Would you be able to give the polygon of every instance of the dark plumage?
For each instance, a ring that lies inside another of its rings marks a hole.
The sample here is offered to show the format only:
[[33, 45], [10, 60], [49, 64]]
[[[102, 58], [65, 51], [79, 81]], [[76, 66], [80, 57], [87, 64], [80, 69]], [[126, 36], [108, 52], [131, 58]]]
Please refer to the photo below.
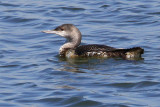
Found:
[[82, 55], [86, 53], [87, 52], [100, 52], [101, 51], [105, 52], [108, 51], [112, 51], [116, 49], [114, 48], [109, 46], [103, 45], [93, 44], [89, 44], [91, 45], [82, 45], [78, 47], [75, 49], [75, 53], [78, 55]]
[[[143, 54], [144, 50], [142, 48], [138, 47], [136, 47], [128, 49], [118, 49], [108, 46], [104, 45], [100, 45], [94, 44], [92, 45], [84, 45], [80, 46], [75, 49], [75, 54], [77, 54], [79, 56], [89, 56], [87, 55], [92, 56], [98, 56], [102, 57], [106, 55], [108, 57], [121, 57], [125, 58], [127, 54], [138, 54], [136, 55], [141, 54], [139, 55]], [[87, 53], [91, 53], [90, 55]], [[93, 53], [95, 54], [92, 54]]]

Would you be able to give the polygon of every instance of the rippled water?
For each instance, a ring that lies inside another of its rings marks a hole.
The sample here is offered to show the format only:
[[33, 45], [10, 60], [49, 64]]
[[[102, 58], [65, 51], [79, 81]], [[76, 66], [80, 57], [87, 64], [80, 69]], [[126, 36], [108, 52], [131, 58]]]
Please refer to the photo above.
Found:
[[[132, 1], [128, 0], [105, 0], [101, 1], [97, 0], [89, 0], [85, 1], [75, 0], [66, 1], [62, 0], [47, 0], [43, 1], [35, 0], [5, 0], [0, 2], [0, 59], [0, 107], [49, 107], [53, 106], [58, 107], [160, 107], [160, 101], [160, 53], [160, 0], [136, 0]], [[115, 59], [79, 59], [75, 60], [69, 59], [68, 60], [59, 58], [58, 53], [59, 47], [63, 44], [65, 39], [58, 36], [40, 33], [42, 30], [51, 29], [65, 23], [70, 23], [74, 24], [79, 28], [83, 35], [82, 44], [104, 44], [119, 48], [128, 48], [136, 46], [140, 46], [144, 48], [145, 52], [143, 56], [144, 60], [134, 61]]]

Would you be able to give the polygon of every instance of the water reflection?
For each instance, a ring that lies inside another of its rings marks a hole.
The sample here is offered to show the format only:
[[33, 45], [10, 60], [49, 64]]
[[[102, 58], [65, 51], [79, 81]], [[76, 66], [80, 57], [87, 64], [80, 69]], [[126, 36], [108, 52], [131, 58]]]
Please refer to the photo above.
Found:
[[144, 60], [144, 58], [140, 58], [136, 59], [125, 60], [120, 58], [107, 58], [109, 59], [105, 58], [67, 58], [57, 57], [60, 62], [62, 62], [61, 68], [57, 68], [61, 71], [75, 72], [78, 73], [87, 73], [85, 72], [90, 71], [94, 70], [92, 71], [98, 70], [102, 71], [105, 70], [109, 70], [109, 69], [114, 67], [122, 63], [122, 64], [127, 62], [128, 63], [137, 64], [135, 63], [140, 62]]
[[98, 69], [97, 66], [99, 64], [103, 64], [106, 59], [104, 59], [98, 58], [100, 59], [94, 58], [66, 58], [58, 57], [58, 60], [63, 63], [60, 64], [62, 64], [61, 68], [62, 66], [61, 70], [64, 71], [74, 72], [81, 73], [85, 73], [85, 72], [81, 70], [85, 69], [85, 71], [90, 70], [94, 70]]

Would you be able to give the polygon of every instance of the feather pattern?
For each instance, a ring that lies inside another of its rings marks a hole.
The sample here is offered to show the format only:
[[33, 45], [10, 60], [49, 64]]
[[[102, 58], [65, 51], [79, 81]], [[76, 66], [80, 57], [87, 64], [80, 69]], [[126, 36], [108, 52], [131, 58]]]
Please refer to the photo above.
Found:
[[117, 48], [109, 47], [111, 46], [101, 45], [96, 44], [92, 44], [90, 45], [82, 45], [78, 47], [75, 49], [75, 53], [78, 55], [82, 55], [88, 52], [98, 52], [103, 51], [101, 52], [110, 51], [112, 50], [112, 51], [116, 49]]
[[98, 45], [95, 44], [91, 45], [84, 45], [80, 46], [75, 49], [75, 54], [79, 56], [84, 56], [89, 57], [87, 56], [93, 57], [91, 56], [107, 57], [118, 57], [127, 58], [140, 57], [141, 55], [142, 53], [143, 55], [144, 50], [142, 48], [138, 47], [131, 48], [127, 49], [119, 49], [104, 45]]

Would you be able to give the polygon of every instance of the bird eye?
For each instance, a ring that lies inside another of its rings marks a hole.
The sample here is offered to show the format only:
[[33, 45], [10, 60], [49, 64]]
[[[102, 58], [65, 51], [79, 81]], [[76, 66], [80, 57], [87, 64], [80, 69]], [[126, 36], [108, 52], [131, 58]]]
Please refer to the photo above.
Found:
[[64, 28], [60, 27], [55, 28], [56, 31], [64, 31]]

